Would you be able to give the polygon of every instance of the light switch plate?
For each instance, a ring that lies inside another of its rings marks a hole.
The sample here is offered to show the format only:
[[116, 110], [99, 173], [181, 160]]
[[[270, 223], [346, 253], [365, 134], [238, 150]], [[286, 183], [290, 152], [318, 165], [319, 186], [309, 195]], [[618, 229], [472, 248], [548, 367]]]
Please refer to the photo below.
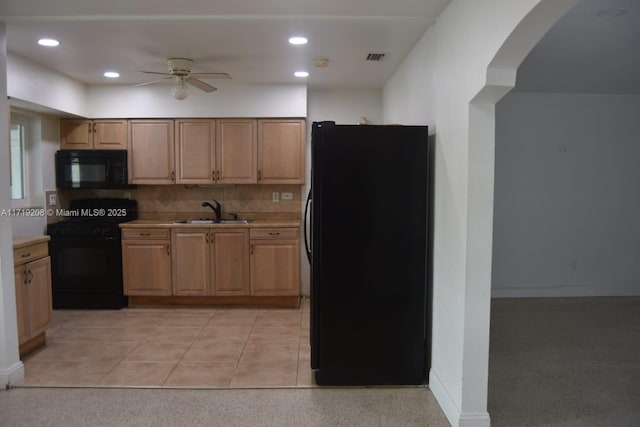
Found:
[[293, 200], [293, 193], [291, 192], [282, 192], [281, 195], [281, 199], [284, 200]]
[[49, 194], [48, 196], [49, 198], [48, 203], [49, 201], [49, 206], [56, 206], [57, 204], [57, 196], [54, 192], [54, 194]]
[[272, 202], [274, 203], [278, 203], [279, 201], [279, 192], [272, 192]]

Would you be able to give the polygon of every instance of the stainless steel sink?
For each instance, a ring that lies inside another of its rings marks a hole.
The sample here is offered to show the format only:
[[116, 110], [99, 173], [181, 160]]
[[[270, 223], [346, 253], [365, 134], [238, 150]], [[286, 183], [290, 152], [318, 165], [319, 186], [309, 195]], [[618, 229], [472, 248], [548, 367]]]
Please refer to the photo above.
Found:
[[199, 219], [192, 219], [179, 221], [175, 221], [174, 224], [248, 224], [250, 220], [242, 219], [229, 219], [221, 220], [215, 221], [217, 220], [206, 218], [201, 218]]
[[207, 218], [202, 218], [198, 219], [191, 219], [179, 221], [174, 222], [174, 224], [212, 224], [216, 221], [215, 220]]

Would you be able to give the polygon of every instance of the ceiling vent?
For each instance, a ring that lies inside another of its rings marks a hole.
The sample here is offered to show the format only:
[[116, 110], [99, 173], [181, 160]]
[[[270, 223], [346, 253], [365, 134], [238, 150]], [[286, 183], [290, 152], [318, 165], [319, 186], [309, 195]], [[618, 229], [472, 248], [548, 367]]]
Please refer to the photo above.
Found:
[[369, 53], [367, 56], [366, 60], [369, 61], [381, 61], [384, 59], [385, 55], [384, 53]]

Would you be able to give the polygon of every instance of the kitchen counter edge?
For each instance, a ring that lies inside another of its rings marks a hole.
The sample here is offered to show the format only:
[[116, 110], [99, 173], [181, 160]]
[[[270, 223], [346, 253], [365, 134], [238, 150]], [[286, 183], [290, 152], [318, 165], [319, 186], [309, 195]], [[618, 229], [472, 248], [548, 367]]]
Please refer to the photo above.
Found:
[[246, 224], [194, 224], [174, 223], [170, 221], [162, 220], [136, 220], [118, 224], [122, 228], [297, 228], [301, 225], [300, 221], [292, 220], [254, 220]]
[[41, 236], [13, 236], [13, 249], [19, 249], [35, 244], [42, 243], [46, 242], [50, 240], [50, 236], [46, 235]]

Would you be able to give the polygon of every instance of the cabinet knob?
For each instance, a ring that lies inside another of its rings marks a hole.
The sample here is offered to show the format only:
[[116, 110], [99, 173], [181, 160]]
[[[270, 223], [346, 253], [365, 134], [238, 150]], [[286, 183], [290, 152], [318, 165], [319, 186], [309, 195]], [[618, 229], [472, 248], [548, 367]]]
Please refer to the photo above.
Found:
[[152, 234], [147, 232], [145, 233], [139, 233], [140, 236], [149, 236]]
[[20, 256], [23, 258], [25, 258], [30, 256], [32, 254], [28, 253], [25, 253]]
[[212, 171], [211, 177], [212, 181], [215, 181], [216, 177], [216, 175], [215, 171]]
[[280, 232], [269, 232], [269, 235], [276, 236], [280, 235]]
[[176, 178], [175, 171], [172, 171], [171, 174], [171, 178], [172, 182], [176, 183], [174, 182], [176, 182]]
[[261, 179], [261, 172], [259, 169], [258, 174], [258, 181], [262, 180]]
[[250, 255], [253, 255], [254, 253], [254, 244], [251, 244], [250, 247]]
[[166, 247], [166, 251], [167, 255], [170, 255], [170, 248], [168, 244]]

